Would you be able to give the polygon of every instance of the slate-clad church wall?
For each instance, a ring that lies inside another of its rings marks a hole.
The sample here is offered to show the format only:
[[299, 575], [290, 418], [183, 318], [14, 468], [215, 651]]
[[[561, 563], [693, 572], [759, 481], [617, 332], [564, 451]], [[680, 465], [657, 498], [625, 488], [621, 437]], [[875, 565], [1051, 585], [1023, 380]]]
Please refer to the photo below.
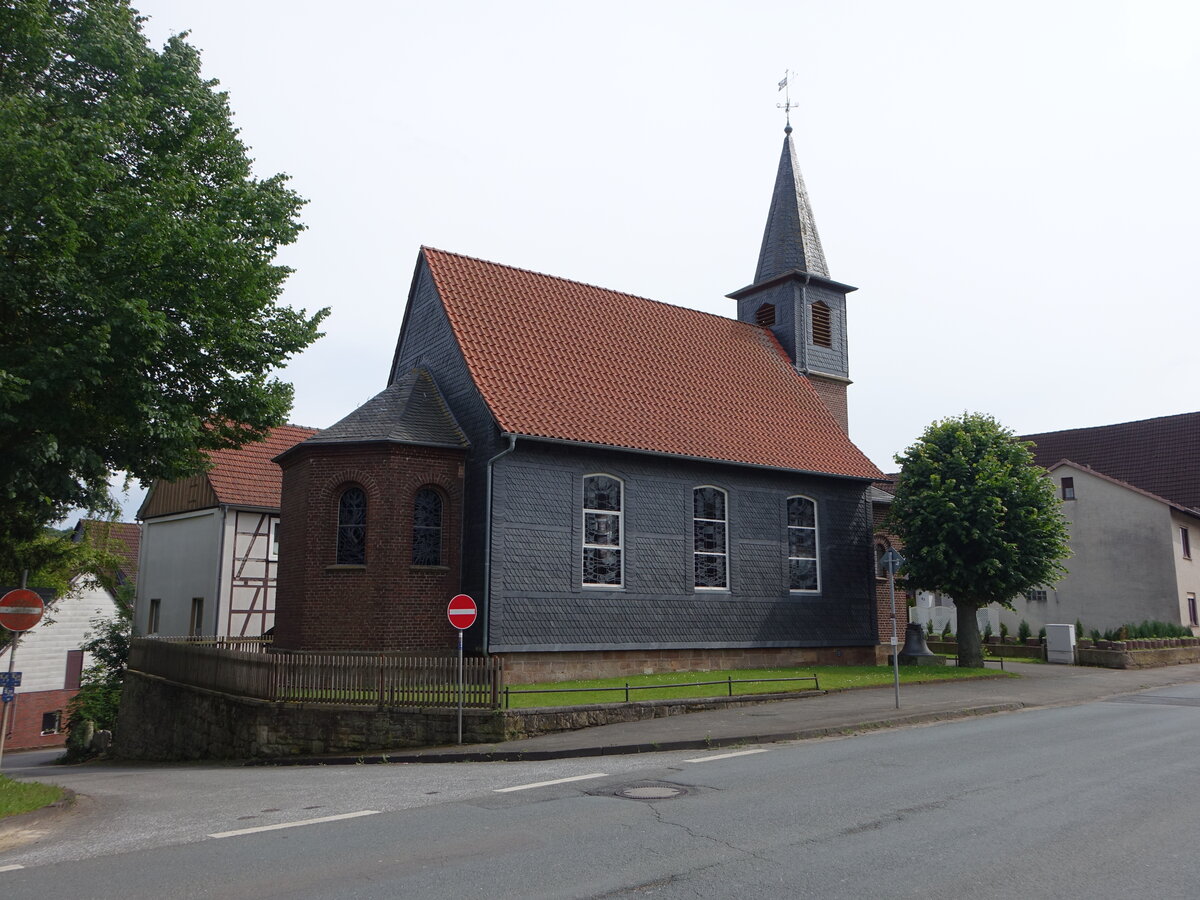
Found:
[[[867, 645], [876, 643], [870, 514], [862, 482], [673, 460], [660, 457], [521, 441], [516, 452], [497, 463], [494, 505], [495, 538], [490, 645], [492, 651], [698, 647], [822, 647]], [[582, 477], [600, 471], [624, 480], [624, 591], [581, 586]], [[728, 492], [730, 591], [697, 591], [693, 585], [692, 489], [711, 484]], [[786, 497], [798, 494], [813, 498], [818, 506], [821, 573], [820, 594], [791, 594], [788, 588]]]
[[[407, 312], [392, 377], [420, 365], [429, 371], [461, 428], [469, 440], [464, 488], [463, 537], [462, 590], [482, 600], [486, 503], [486, 462], [507, 444], [500, 441], [494, 420], [473, 382], [427, 268], [422, 260]], [[476, 650], [482, 638], [481, 628], [472, 628], [464, 636], [469, 645], [474, 640]]]

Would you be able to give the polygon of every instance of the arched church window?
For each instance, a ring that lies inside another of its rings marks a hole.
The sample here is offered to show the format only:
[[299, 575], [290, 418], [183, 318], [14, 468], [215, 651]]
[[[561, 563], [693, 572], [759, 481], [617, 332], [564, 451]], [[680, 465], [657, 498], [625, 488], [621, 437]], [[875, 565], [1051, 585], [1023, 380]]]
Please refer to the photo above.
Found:
[[623, 502], [623, 484], [618, 478], [604, 474], [587, 475], [583, 480], [582, 585], [620, 587], [623, 583], [623, 536], [622, 532]]
[[367, 506], [365, 493], [360, 487], [350, 486], [339, 497], [336, 563], [340, 565], [365, 565], [365, 539]]
[[727, 495], [723, 490], [710, 486], [696, 487], [693, 492], [694, 586], [698, 589], [728, 589]]
[[811, 499], [800, 495], [787, 498], [787, 518], [789, 573], [789, 586], [791, 591], [810, 592], [819, 592], [819, 578], [816, 503]]
[[433, 489], [423, 488], [416, 493], [414, 500], [413, 520], [412, 565], [435, 566], [441, 565], [442, 531], [442, 518], [443, 504], [441, 495]]
[[811, 319], [812, 341], [814, 345], [831, 348], [833, 344], [832, 337], [832, 318], [830, 309], [823, 301], [817, 301], [811, 305]]

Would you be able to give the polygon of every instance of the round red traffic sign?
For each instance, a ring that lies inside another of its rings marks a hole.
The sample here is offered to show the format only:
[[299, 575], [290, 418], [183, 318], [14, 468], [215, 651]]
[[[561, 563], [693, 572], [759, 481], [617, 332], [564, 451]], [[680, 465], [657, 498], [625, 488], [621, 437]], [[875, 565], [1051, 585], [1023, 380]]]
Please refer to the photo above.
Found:
[[10, 591], [0, 598], [0, 626], [15, 632], [24, 632], [37, 625], [44, 613], [44, 604], [40, 596], [33, 591], [21, 588]]
[[452, 598], [447, 607], [447, 614], [450, 624], [455, 628], [461, 630], [471, 627], [475, 622], [477, 615], [477, 606], [473, 598], [465, 594], [459, 594]]

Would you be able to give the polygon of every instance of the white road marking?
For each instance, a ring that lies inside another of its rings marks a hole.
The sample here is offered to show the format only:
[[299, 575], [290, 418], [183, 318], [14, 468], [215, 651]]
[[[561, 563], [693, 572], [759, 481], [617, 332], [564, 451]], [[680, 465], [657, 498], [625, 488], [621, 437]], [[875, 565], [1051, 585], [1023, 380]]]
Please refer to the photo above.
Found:
[[683, 760], [687, 763], [700, 763], [766, 752], [771, 748], [758, 748], [746, 750], [731, 752], [709, 756]]
[[23, 869], [24, 865], [14, 864], [12, 865], [0, 866], [0, 872], [4, 872]]
[[569, 777], [515, 786], [498, 789], [493, 790], [500, 793], [518, 791], [559, 784], [584, 780], [607, 777], [607, 773], [591, 773], [589, 774]]
[[381, 811], [369, 810], [328, 816], [272, 825], [254, 827], [224, 832], [209, 834], [209, 838], [223, 838], [297, 827], [379, 814]]

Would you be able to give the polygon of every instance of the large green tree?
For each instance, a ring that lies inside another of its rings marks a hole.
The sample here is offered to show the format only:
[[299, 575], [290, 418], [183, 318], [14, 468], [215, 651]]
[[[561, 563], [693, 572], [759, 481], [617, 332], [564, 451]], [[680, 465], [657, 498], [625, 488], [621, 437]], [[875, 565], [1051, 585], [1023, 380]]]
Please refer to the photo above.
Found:
[[324, 310], [313, 315], [276, 303], [289, 269], [274, 263], [276, 250], [297, 238], [301, 201], [281, 175], [258, 179], [232, 121], [227, 96], [200, 75], [200, 57], [181, 35], [171, 38], [160, 52], [149, 47], [136, 12], [123, 0], [0, 0], [0, 541], [28, 541], [71, 508], [106, 509], [110, 472], [125, 471], [143, 482], [192, 474], [205, 466], [205, 451], [256, 440], [287, 417], [293, 392], [272, 372], [316, 339]]
[[1021, 592], [1056, 581], [1064, 570], [1060, 563], [1069, 553], [1066, 528], [1052, 481], [1034, 463], [1028, 446], [988, 415], [966, 414], [931, 424], [916, 442], [895, 460], [902, 466], [891, 511], [891, 527], [904, 543], [905, 564], [902, 571], [910, 588], [940, 591], [952, 597], [956, 605], [959, 654], [964, 665], [983, 666], [976, 611], [994, 602], [1006, 606]]

